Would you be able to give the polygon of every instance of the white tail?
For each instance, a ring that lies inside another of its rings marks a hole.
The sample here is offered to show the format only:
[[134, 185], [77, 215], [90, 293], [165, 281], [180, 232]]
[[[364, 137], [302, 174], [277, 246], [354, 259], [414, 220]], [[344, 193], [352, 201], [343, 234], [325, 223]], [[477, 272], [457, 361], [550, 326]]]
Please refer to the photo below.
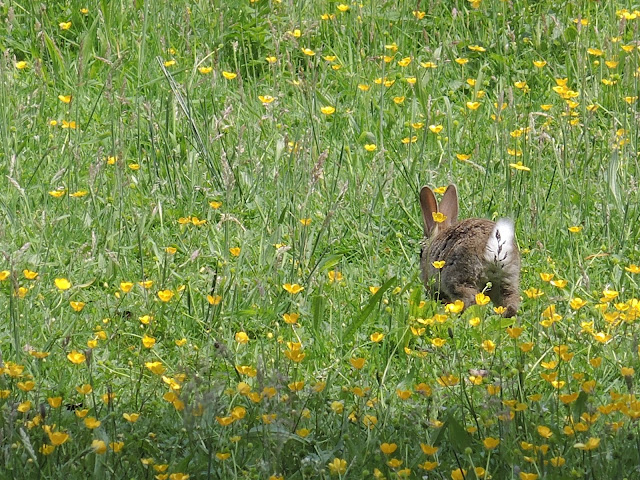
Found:
[[485, 250], [485, 259], [490, 262], [494, 263], [499, 267], [504, 268], [510, 265], [517, 254], [515, 244], [515, 234], [513, 220], [502, 218], [497, 220], [489, 238]]

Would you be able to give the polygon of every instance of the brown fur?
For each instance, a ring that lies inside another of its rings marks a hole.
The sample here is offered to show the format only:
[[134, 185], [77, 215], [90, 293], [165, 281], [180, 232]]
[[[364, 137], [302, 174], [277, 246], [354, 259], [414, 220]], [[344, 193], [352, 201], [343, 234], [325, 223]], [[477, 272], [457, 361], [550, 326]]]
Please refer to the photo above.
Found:
[[[434, 288], [433, 293], [443, 301], [450, 302], [461, 299], [466, 307], [475, 304], [475, 295], [484, 290], [494, 304], [504, 306], [506, 310], [503, 315], [509, 318], [516, 314], [520, 302], [519, 289], [520, 257], [514, 239], [509, 239], [511, 252], [501, 263], [486, 259], [487, 244], [496, 224], [490, 220], [478, 218], [471, 218], [457, 222], [458, 208], [457, 192], [454, 185], [449, 185], [439, 206], [430, 188], [423, 187], [420, 194], [420, 201], [423, 215], [425, 239], [421, 256], [422, 279], [427, 289]], [[433, 221], [432, 213], [439, 211], [447, 216], [445, 222], [438, 224]], [[433, 268], [432, 262], [443, 259], [446, 263], [442, 269]], [[491, 282], [491, 289], [486, 291], [487, 282]]]

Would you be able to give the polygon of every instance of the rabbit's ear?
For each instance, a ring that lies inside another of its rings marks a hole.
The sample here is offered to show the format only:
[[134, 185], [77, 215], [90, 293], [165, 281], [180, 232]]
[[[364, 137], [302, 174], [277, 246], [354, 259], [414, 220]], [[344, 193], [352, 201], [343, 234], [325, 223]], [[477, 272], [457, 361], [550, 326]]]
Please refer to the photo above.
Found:
[[443, 225], [445, 228], [456, 223], [457, 223], [458, 213], [459, 208], [458, 203], [457, 187], [451, 183], [447, 188], [440, 203], [439, 211], [447, 217]]
[[420, 192], [420, 202], [423, 219], [424, 235], [429, 238], [437, 225], [433, 218], [433, 214], [438, 212], [438, 208], [437, 201], [433, 192], [428, 186], [423, 186]]

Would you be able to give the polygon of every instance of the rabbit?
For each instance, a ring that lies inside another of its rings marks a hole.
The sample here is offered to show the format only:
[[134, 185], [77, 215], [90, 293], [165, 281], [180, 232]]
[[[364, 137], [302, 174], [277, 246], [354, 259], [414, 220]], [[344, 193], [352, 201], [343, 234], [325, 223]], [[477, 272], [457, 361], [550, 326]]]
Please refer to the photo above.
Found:
[[[520, 265], [520, 254], [515, 240], [514, 223], [509, 219], [499, 219], [495, 222], [480, 218], [470, 218], [458, 222], [458, 198], [456, 186], [452, 184], [447, 187], [439, 206], [433, 192], [427, 185], [421, 188], [420, 199], [424, 228], [424, 238], [421, 254], [422, 281], [428, 291], [432, 283], [437, 295], [442, 301], [452, 302], [458, 299], [463, 300], [465, 308], [475, 303], [475, 295], [486, 289], [487, 283], [491, 283], [490, 289], [486, 292], [494, 304], [505, 307], [503, 317], [512, 317], [516, 314], [520, 301], [519, 287]], [[433, 266], [433, 261], [445, 261], [444, 266], [439, 270]], [[434, 214], [443, 214], [445, 219], [439, 223], [435, 221]]]

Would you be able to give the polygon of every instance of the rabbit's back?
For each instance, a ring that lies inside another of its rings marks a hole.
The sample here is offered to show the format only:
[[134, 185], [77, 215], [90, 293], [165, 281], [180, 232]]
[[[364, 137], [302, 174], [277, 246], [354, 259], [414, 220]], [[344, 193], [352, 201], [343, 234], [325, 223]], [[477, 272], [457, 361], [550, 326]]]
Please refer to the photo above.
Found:
[[[423, 251], [421, 263], [424, 283], [429, 284], [431, 279], [435, 279], [434, 287], [444, 301], [449, 301], [455, 298], [452, 287], [458, 285], [466, 285], [473, 286], [481, 290], [488, 281], [496, 281], [500, 279], [487, 277], [489, 271], [486, 258], [486, 247], [496, 223], [486, 219], [471, 218], [462, 221], [440, 232]], [[444, 266], [440, 268], [435, 268], [432, 262], [444, 261]]]
[[485, 249], [492, 231], [495, 225], [493, 221], [480, 218], [471, 218], [462, 221], [446, 229], [438, 234], [433, 240], [429, 248], [431, 261], [442, 260], [465, 255], [473, 257], [484, 258]]

